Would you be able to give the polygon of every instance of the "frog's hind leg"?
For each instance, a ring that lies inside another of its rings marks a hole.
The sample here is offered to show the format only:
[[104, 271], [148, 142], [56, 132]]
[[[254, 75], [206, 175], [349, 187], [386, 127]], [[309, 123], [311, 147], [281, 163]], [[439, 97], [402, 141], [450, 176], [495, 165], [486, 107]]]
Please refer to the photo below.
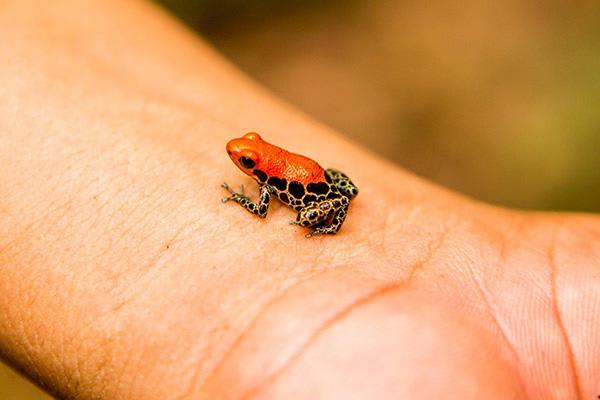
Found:
[[244, 194], [242, 185], [240, 193], [234, 192], [225, 182], [221, 186], [231, 193], [231, 196], [222, 199], [223, 204], [229, 201], [233, 201], [237, 203], [248, 211], [262, 218], [265, 218], [267, 214], [272, 190], [270, 186], [266, 185], [261, 185], [260, 190], [260, 201], [257, 203], [253, 202], [249, 197]]
[[314, 230], [306, 234], [305, 237], [309, 238], [315, 235], [324, 234], [336, 234], [340, 229], [346, 218], [349, 206], [349, 202], [346, 197], [345, 205], [344, 203], [341, 208], [337, 210], [330, 224], [321, 226], [319, 226]]
[[350, 199], [356, 197], [359, 191], [357, 186], [351, 181], [349, 177], [342, 172], [335, 169], [330, 168], [326, 170], [326, 174], [328, 175], [339, 191]]
[[320, 202], [315, 202], [302, 208], [298, 213], [295, 221], [290, 222], [290, 224], [306, 227], [314, 227], [323, 223], [324, 223], [331, 218], [335, 210], [333, 200], [327, 200]]

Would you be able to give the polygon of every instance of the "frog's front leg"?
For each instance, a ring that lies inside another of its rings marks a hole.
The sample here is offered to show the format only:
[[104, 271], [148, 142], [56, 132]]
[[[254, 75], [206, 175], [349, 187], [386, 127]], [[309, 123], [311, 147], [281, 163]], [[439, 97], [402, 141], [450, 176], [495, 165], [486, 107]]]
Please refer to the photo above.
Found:
[[265, 218], [267, 214], [271, 195], [272, 189], [269, 185], [260, 185], [260, 201], [257, 203], [253, 202], [250, 198], [243, 193], [243, 185], [239, 194], [235, 192], [224, 182], [221, 186], [230, 192], [232, 196], [222, 199], [222, 202], [225, 203], [229, 201], [233, 201], [239, 204], [245, 209], [261, 218]]
[[346, 196], [350, 199], [356, 197], [359, 192], [358, 188], [350, 179], [347, 175], [340, 171], [335, 169], [330, 168], [326, 170], [326, 173], [337, 188], [342, 194]]

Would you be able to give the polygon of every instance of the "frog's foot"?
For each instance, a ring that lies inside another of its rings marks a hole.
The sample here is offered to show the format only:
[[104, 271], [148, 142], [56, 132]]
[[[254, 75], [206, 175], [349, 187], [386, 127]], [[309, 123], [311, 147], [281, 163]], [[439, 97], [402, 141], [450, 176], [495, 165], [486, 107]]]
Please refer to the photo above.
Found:
[[222, 187], [228, 191], [231, 195], [231, 196], [222, 199], [222, 202], [225, 203], [232, 200], [238, 202], [242, 202], [239, 200], [245, 199], [249, 200], [249, 198], [245, 195], [244, 190], [244, 186], [240, 184], [240, 191], [239, 193], [232, 190], [227, 183], [223, 182], [220, 187]]
[[312, 231], [307, 233], [304, 235], [306, 238], [310, 238], [317, 235], [332, 235], [336, 234], [339, 230], [339, 226], [338, 228], [331, 228], [328, 226], [321, 226], [323, 227], [319, 227]]
[[221, 186], [229, 192], [231, 196], [222, 199], [223, 204], [232, 201], [233, 201], [239, 204], [248, 211], [262, 218], [266, 217], [270, 200], [270, 193], [272, 189], [267, 184], [260, 187], [260, 199], [259, 203], [253, 202], [248, 196], [244, 194], [244, 186], [240, 185], [240, 193], [233, 191], [225, 182]]
[[341, 226], [339, 227], [334, 228], [330, 226], [323, 226], [319, 227], [312, 231], [303, 235], [307, 238], [310, 238], [317, 235], [332, 235], [336, 234], [339, 230]]
[[320, 234], [322, 234], [322, 232], [320, 232], [316, 230], [305, 234], [304, 236], [307, 238], [311, 238], [313, 236]]
[[303, 227], [310, 227], [316, 224], [318, 222], [311, 222], [311, 221], [307, 219], [300, 218], [293, 221], [290, 221], [290, 225], [302, 226]]

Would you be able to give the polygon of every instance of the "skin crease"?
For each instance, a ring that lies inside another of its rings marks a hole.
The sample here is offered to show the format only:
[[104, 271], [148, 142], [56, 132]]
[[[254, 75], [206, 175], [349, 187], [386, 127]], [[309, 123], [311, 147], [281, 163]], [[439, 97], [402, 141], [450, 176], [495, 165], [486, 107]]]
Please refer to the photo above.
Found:
[[[376, 157], [281, 102], [242, 75], [187, 30], [153, 6], [140, 1], [101, 0], [40, 2], [32, 0], [10, 0], [0, 3], [0, 85], [0, 355], [56, 396], [68, 399], [355, 399], [378, 398], [592, 399], [600, 393], [600, 218], [590, 215], [522, 213], [479, 204], [421, 180]], [[245, 183], [256, 197], [255, 184], [234, 167], [223, 150], [225, 142], [248, 131], [258, 131], [268, 141], [346, 172], [361, 189], [338, 236], [304, 239], [302, 229], [287, 225], [294, 212], [274, 201], [266, 220], [258, 220], [237, 207], [222, 206], [220, 182]]]

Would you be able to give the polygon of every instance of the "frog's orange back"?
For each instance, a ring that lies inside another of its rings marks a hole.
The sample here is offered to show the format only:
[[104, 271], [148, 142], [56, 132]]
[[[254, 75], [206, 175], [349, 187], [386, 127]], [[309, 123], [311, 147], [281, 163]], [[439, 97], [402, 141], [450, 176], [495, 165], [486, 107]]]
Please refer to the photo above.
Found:
[[265, 141], [256, 133], [248, 133], [241, 138], [230, 140], [227, 145], [227, 152], [234, 163], [246, 174], [253, 177], [262, 183], [271, 178], [284, 179], [288, 182], [296, 181], [305, 186], [311, 183], [326, 182], [325, 171], [319, 164], [307, 157], [287, 151]]

